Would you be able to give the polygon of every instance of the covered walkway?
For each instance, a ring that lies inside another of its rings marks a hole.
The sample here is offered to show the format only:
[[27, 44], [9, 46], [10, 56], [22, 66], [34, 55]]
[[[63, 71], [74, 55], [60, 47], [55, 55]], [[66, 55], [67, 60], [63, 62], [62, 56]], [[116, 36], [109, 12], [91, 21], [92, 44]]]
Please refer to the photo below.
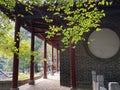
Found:
[[[71, 90], [70, 87], [60, 86], [60, 78], [59, 73], [55, 73], [54, 75], [49, 74], [47, 78], [47, 79], [42, 78], [35, 81], [35, 85], [32, 85], [26, 84], [19, 87], [19, 90]], [[74, 90], [92, 90], [90, 89], [89, 89], [85, 87], [83, 88], [78, 88]]]
[[67, 87], [60, 86], [60, 80], [59, 73], [55, 73], [54, 75], [50, 75], [49, 73], [48, 78], [49, 79], [46, 79], [42, 78], [35, 81], [35, 85], [31, 85], [27, 84], [24, 85], [19, 87], [19, 90], [71, 90], [69, 89], [71, 88]]

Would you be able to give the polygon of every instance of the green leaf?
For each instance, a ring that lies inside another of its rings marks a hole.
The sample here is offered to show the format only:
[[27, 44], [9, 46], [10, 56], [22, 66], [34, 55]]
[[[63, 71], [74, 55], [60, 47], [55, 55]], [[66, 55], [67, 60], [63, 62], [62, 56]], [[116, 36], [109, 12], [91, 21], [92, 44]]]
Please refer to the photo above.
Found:
[[96, 31], [101, 31], [101, 28], [96, 28]]

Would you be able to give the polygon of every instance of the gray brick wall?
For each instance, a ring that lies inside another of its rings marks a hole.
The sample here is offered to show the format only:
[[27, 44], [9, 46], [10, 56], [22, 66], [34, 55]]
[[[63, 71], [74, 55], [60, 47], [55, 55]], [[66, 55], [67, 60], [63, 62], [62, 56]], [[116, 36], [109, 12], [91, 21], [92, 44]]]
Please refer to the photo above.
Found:
[[70, 63], [69, 58], [70, 60], [69, 55], [69, 51], [67, 48], [67, 50], [63, 52], [61, 50], [60, 55], [60, 72], [61, 70], [60, 75], [60, 84], [64, 86], [70, 86]]
[[[102, 74], [104, 75], [106, 86], [108, 82], [112, 81], [116, 81], [120, 82], [120, 51], [115, 57], [108, 59], [102, 59], [96, 58], [96, 57], [92, 55], [87, 46], [86, 42], [79, 42], [76, 48], [76, 55], [75, 59], [76, 65], [76, 81], [77, 87], [81, 86], [82, 85], [91, 85], [91, 71], [94, 70], [98, 73], [96, 74]], [[69, 53], [69, 49], [68, 49], [65, 51], [60, 53], [60, 81], [61, 85], [70, 86], [70, 62]], [[116, 32], [120, 38], [120, 13], [115, 13], [117, 14], [111, 13], [107, 15], [102, 21], [101, 26], [105, 28], [109, 28]]]

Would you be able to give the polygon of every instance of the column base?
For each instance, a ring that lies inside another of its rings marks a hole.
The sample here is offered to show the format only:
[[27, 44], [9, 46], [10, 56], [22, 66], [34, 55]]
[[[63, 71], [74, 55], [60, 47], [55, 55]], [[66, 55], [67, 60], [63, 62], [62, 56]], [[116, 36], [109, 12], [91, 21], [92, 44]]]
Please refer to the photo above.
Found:
[[79, 90], [81, 89], [71, 87], [70, 90]]
[[45, 79], [47, 79], [47, 77], [42, 77]]
[[34, 80], [30, 80], [29, 83], [29, 85], [35, 85], [35, 81]]
[[10, 88], [10, 90], [19, 90], [19, 88]]
[[52, 77], [54, 74], [55, 73], [51, 73]]

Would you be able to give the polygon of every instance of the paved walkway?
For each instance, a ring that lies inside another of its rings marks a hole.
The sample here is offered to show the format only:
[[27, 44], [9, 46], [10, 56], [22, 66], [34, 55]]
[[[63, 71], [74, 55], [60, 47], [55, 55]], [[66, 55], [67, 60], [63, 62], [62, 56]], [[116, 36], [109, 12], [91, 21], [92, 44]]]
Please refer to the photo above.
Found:
[[71, 90], [69, 89], [71, 88], [67, 87], [60, 86], [59, 73], [55, 73], [53, 76], [49, 75], [48, 74], [48, 79], [44, 79], [42, 78], [35, 81], [35, 85], [30, 85], [26, 84], [22, 86], [19, 87], [19, 90]]
[[[47, 79], [44, 79], [42, 78], [35, 81], [35, 85], [31, 85], [27, 84], [24, 85], [19, 87], [19, 90], [71, 90], [70, 87], [66, 87], [60, 86], [60, 80], [59, 73], [56, 73], [52, 76], [49, 74]], [[75, 90], [92, 90], [90, 89], [84, 89], [86, 88], [82, 89], [84, 88], [80, 88]]]

